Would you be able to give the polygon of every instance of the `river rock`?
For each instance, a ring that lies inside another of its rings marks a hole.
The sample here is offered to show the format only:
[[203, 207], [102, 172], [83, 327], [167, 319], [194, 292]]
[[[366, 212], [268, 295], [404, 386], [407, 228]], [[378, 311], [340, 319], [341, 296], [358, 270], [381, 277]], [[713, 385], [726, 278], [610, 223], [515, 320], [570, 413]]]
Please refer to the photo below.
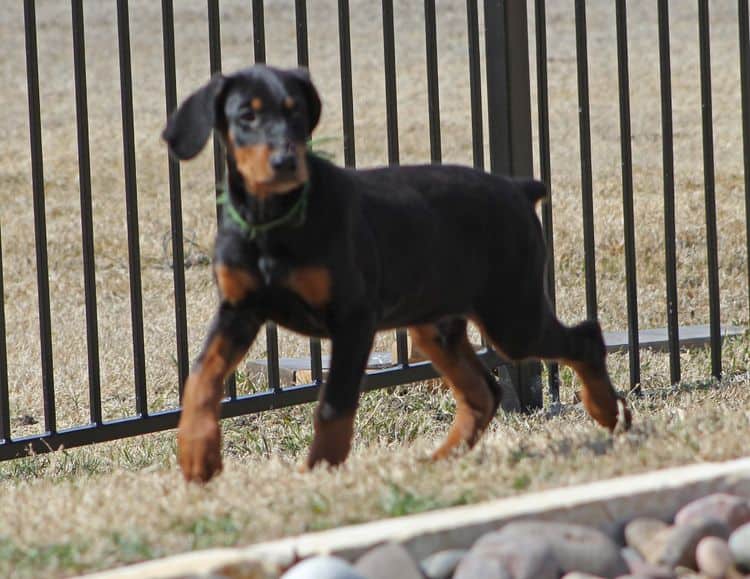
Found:
[[731, 535], [729, 541], [729, 547], [735, 562], [739, 566], [743, 569], [750, 570], [750, 522], [735, 530]]
[[651, 546], [656, 535], [668, 527], [668, 525], [662, 521], [657, 519], [644, 517], [640, 517], [634, 519], [627, 524], [624, 531], [626, 544], [634, 549], [639, 553], [644, 556]]
[[721, 521], [732, 531], [750, 521], [750, 505], [747, 500], [737, 496], [724, 493], [716, 493], [690, 502], [679, 510], [675, 517], [675, 525], [682, 525], [697, 519], [715, 518]]
[[368, 579], [361, 574], [347, 562], [339, 558], [328, 556], [320, 556], [304, 560], [287, 571], [280, 579], [319, 579], [323, 578], [330, 579]]
[[704, 537], [698, 544], [696, 550], [696, 560], [698, 568], [703, 574], [713, 579], [720, 579], [724, 577], [733, 563], [733, 558], [727, 542], [723, 539], [716, 537]]
[[470, 552], [462, 558], [453, 576], [453, 579], [514, 579], [505, 568], [499, 560], [477, 555]]
[[499, 561], [514, 579], [558, 579], [562, 571], [557, 561], [553, 548], [546, 542], [542, 540], [532, 540], [528, 537], [523, 537], [500, 539], [498, 533], [491, 533], [479, 539], [471, 550], [471, 554], [477, 556]]
[[360, 557], [354, 566], [356, 570], [368, 579], [393, 579], [397, 577], [401, 579], [423, 579], [423, 576], [417, 564], [406, 549], [402, 545], [395, 543], [387, 543], [372, 549]]
[[626, 562], [632, 575], [639, 577], [646, 577], [650, 579], [672, 579], [675, 575], [671, 569], [654, 565], [648, 562], [632, 547], [621, 548], [621, 555]]
[[451, 549], [437, 552], [424, 559], [420, 564], [421, 570], [427, 579], [450, 579], [462, 558], [465, 556], [468, 551], [463, 549]]
[[488, 537], [495, 536], [496, 541], [507, 542], [521, 540], [527, 544], [536, 543], [546, 543], [550, 546], [560, 568], [564, 572], [578, 571], [609, 578], [627, 573], [627, 566], [620, 554], [618, 547], [607, 535], [596, 529], [578, 525], [553, 522], [531, 521], [517, 521], [504, 526], [499, 532], [488, 535], [478, 541], [477, 546]]
[[687, 524], [672, 526], [657, 533], [653, 538], [651, 545], [647, 546], [643, 554], [647, 561], [655, 565], [668, 567], [673, 569], [679, 566], [691, 569], [697, 569], [695, 554], [698, 543], [705, 537], [712, 536], [726, 538], [729, 533], [725, 524], [714, 518], [696, 519]]

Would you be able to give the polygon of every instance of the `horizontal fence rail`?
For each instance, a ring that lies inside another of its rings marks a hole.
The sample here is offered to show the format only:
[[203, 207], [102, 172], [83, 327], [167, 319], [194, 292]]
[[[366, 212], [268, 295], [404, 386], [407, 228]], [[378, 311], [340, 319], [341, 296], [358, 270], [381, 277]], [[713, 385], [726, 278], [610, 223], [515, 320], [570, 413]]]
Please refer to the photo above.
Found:
[[[69, 448], [97, 442], [103, 442], [153, 432], [176, 428], [180, 413], [179, 409], [151, 413], [147, 416], [136, 416], [104, 422], [100, 425], [92, 424], [32, 436], [13, 438], [0, 445], [0, 460], [15, 458], [34, 453], [42, 453], [62, 447]], [[221, 406], [221, 417], [226, 418], [276, 409], [312, 402], [317, 399], [319, 387], [315, 383], [289, 387], [224, 400]], [[365, 392], [434, 378], [439, 376], [429, 362], [419, 362], [397, 370], [389, 369], [368, 371], [363, 380], [361, 389]], [[479, 358], [490, 367], [497, 367], [504, 363], [498, 355], [489, 349], [479, 353]]]
[[[43, 420], [44, 432], [14, 437], [11, 407], [6, 291], [8, 281], [3, 268], [3, 232], [0, 228], [0, 460], [170, 429], [177, 426], [182, 389], [189, 370], [188, 315], [183, 197], [180, 167], [174, 159], [167, 160], [172, 293], [174, 300], [174, 373], [179, 386], [172, 408], [151, 411], [147, 384], [144, 306], [134, 112], [131, 19], [128, 0], [112, 0], [116, 23], [125, 219], [128, 245], [127, 271], [132, 357], [132, 415], [112, 420], [104, 419], [102, 388], [105, 349], [100, 336], [97, 292], [94, 203], [84, 2], [70, 0], [83, 284], [82, 304], [85, 317], [89, 423], [60, 429], [56, 413], [55, 354], [53, 350], [42, 129], [44, 121], [40, 104], [40, 76], [36, 0], [24, 0], [23, 11], [29, 130], [29, 150]], [[628, 352], [630, 387], [640, 389], [642, 348], [668, 352], [670, 383], [681, 380], [680, 347], [709, 345], [712, 376], [722, 376], [722, 339], [744, 334], [744, 328], [721, 325], [709, 14], [709, 0], [697, 0], [696, 38], [700, 64], [699, 70], [709, 323], [703, 326], [679, 326], [672, 75], [669, 1], [659, 0], [656, 7], [658, 42], [653, 48], [629, 45], [627, 1], [615, 0], [611, 21], [619, 102], [619, 160], [622, 191], [625, 305], [628, 328], [604, 334], [608, 352]], [[532, 111], [536, 112], [539, 177], [547, 184], [548, 197], [540, 212], [549, 258], [546, 282], [552, 307], [557, 305], [553, 211], [553, 178], [550, 103], [555, 97], [548, 86], [547, 1], [533, 0], [533, 45], [529, 40], [526, 1], [466, 0], [466, 69], [464, 79], [446, 79], [440, 72], [440, 2], [424, 0], [421, 16], [424, 24], [424, 103], [430, 163], [441, 163], [448, 154], [444, 107], [441, 114], [441, 82], [466, 83], [471, 131], [470, 149], [474, 166], [517, 175], [533, 174]], [[636, 234], [630, 60], [643, 57], [637, 51], [658, 49], [662, 163], [665, 305], [667, 328], [646, 331], [639, 326]], [[598, 313], [592, 132], [587, 11], [588, 2], [573, 0], [574, 38], [583, 258], [582, 283], [587, 318], [595, 319]], [[250, 394], [238, 393], [238, 375], [229, 378], [221, 408], [222, 418], [254, 413], [315, 401], [328, 366], [319, 338], [309, 340], [308, 384], [286, 385], [277, 325], [266, 324], [264, 371], [268, 389]], [[351, 16], [359, 5], [348, 0], [337, 0], [331, 28], [337, 30], [343, 164], [356, 167], [356, 61], [351, 40], [357, 40]], [[383, 82], [386, 162], [397, 166], [401, 161], [397, 40], [398, 5], [392, 0], [381, 0], [383, 70], [372, 76]], [[429, 379], [438, 375], [430, 363], [412, 359], [405, 330], [396, 331], [394, 353], [384, 368], [368, 369], [361, 388], [366, 391]], [[750, 53], [748, 0], [737, 0], [746, 226], [750, 227]], [[169, 115], [177, 106], [178, 57], [174, 0], [160, 1], [165, 100], [161, 106]], [[251, 1], [248, 28], [252, 38], [246, 57], [256, 63], [266, 63], [271, 15], [262, 0]], [[208, 76], [222, 72], [221, 0], [207, 0], [205, 13], [208, 48]], [[297, 65], [316, 69], [310, 54], [307, 0], [295, 0], [292, 8]], [[529, 408], [542, 404], [528, 389], [541, 376], [538, 364], [510, 368], [522, 404]], [[225, 157], [219, 138], [213, 138], [213, 162], [217, 196], [223, 177]], [[507, 363], [482, 342], [478, 355], [489, 368], [497, 368]], [[547, 366], [550, 398], [559, 401], [559, 373], [556, 363]], [[535, 57], [536, 102], [532, 104], [530, 55]], [[750, 240], [747, 236], [747, 268], [750, 281]]]

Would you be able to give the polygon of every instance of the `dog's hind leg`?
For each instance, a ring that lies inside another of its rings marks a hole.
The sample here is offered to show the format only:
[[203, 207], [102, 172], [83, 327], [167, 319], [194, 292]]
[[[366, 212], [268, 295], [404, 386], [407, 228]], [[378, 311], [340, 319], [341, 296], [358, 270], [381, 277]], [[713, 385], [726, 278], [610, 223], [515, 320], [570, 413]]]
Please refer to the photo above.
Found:
[[572, 327], [565, 327], [544, 303], [541, 320], [522, 320], [515, 324], [502, 324], [486, 312], [478, 312], [476, 320], [493, 346], [502, 354], [514, 361], [520, 361], [528, 358], [553, 359], [569, 366], [575, 371], [582, 383], [582, 400], [587, 411], [599, 424], [611, 430], [618, 424], [618, 418], [621, 414], [626, 428], [630, 426], [630, 414], [623, 399], [614, 391], [606, 366], [606, 348], [600, 327], [597, 321], [586, 321]]
[[433, 458], [439, 459], [447, 457], [462, 445], [473, 446], [496, 413], [501, 397], [501, 392], [497, 382], [475, 353], [466, 335], [466, 320], [459, 318], [453, 318], [435, 324], [412, 326], [409, 331], [416, 347], [429, 357], [433, 365], [443, 376], [451, 389], [456, 402], [456, 414], [449, 432], [443, 444], [433, 453]]

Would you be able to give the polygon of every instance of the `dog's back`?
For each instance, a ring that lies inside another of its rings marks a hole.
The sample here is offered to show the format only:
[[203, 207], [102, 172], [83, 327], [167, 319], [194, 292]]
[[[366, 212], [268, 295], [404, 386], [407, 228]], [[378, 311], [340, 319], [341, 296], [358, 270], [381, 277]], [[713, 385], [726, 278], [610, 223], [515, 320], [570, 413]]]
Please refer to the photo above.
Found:
[[[539, 221], [534, 210], [535, 203], [545, 194], [544, 185], [532, 180], [508, 179], [460, 166], [421, 165], [393, 167], [344, 172], [357, 183], [356, 195], [363, 227], [371, 228], [381, 266], [378, 284], [384, 302], [394, 309], [387, 325], [400, 322], [400, 311], [413, 317], [415, 312], [424, 311], [425, 318], [439, 314], [467, 314], [471, 304], [482, 291], [488, 279], [516, 279], [529, 277], [540, 278], [544, 264], [544, 247]], [[440, 292], [426, 290], [440, 286]]]

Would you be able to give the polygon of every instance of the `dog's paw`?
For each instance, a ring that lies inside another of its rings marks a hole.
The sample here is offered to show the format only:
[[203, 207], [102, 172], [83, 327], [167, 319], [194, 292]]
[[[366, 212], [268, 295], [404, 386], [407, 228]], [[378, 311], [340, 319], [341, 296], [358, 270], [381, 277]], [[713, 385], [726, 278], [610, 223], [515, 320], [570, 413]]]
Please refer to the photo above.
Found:
[[203, 483], [207, 482], [222, 470], [221, 448], [221, 437], [219, 424], [212, 416], [181, 419], [178, 432], [178, 457], [183, 476], [187, 482]]
[[311, 469], [326, 462], [329, 466], [337, 466], [345, 461], [349, 453], [353, 436], [354, 412], [336, 416], [325, 404], [317, 409], [314, 419], [314, 434], [306, 463], [307, 469]]
[[304, 470], [311, 470], [320, 466], [325, 466], [334, 467], [343, 463], [347, 458], [350, 448], [350, 444], [348, 441], [338, 440], [333, 441], [320, 436], [316, 434], [310, 449], [306, 462], [304, 466]]

